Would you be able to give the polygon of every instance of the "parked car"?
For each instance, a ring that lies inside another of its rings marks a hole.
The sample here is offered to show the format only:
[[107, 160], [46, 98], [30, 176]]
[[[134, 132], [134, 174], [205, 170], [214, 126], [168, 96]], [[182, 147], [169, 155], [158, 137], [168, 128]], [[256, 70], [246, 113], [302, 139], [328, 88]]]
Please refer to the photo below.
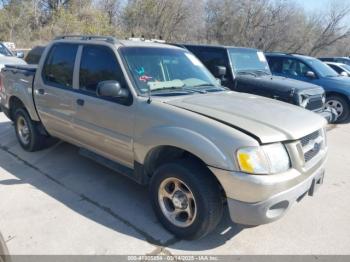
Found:
[[34, 48], [30, 50], [25, 58], [25, 60], [27, 63], [28, 64], [38, 64], [43, 53], [45, 49], [45, 46], [35, 46]]
[[350, 58], [346, 57], [320, 57], [322, 58], [317, 58], [320, 60], [326, 62], [332, 62], [346, 64], [350, 66]]
[[9, 49], [11, 51], [15, 51], [16, 50], [16, 46], [14, 42], [2, 42], [2, 44], [4, 44], [8, 50]]
[[321, 115], [326, 118], [329, 123], [335, 121], [337, 117], [337, 113], [325, 107], [325, 93], [323, 89], [315, 85], [299, 81], [286, 79], [281, 77], [272, 76], [270, 69], [265, 57], [264, 53], [256, 49], [205, 45], [196, 45], [180, 44], [179, 46], [187, 49], [199, 58], [213, 74], [217, 78], [221, 79], [223, 85], [235, 91], [249, 93], [267, 97], [279, 100], [305, 108]]
[[323, 181], [327, 148], [325, 126], [326, 122], [322, 117], [301, 108], [275, 100], [248, 94], [232, 92], [221, 86], [200, 61], [187, 50], [169, 45], [131, 41], [120, 41], [110, 37], [75, 36], [58, 38], [47, 46], [38, 65], [8, 66], [3, 70], [3, 85], [0, 92], [1, 106], [6, 114], [14, 123], [16, 135], [23, 150], [36, 151], [48, 145], [44, 142], [52, 136], [79, 146], [82, 154], [150, 188], [150, 199], [159, 220], [169, 231], [181, 238], [193, 239], [202, 237], [214, 229], [223, 215], [224, 204], [228, 206], [232, 220], [240, 224], [255, 225], [271, 222], [283, 216], [295, 202], [307, 194], [312, 195]]
[[321, 86], [326, 92], [326, 105], [335, 109], [338, 114], [337, 122], [344, 122], [349, 118], [350, 112], [350, 79], [346, 77], [342, 77], [338, 73], [318, 59], [307, 56], [294, 54], [272, 53], [267, 53], [266, 56], [272, 72], [274, 75], [281, 76], [303, 81]]
[[342, 76], [349, 77], [350, 75], [350, 66], [346, 64], [339, 63], [333, 62], [325, 62], [325, 64], [327, 64], [329, 66], [340, 75]]
[[20, 58], [23, 54], [23, 52], [18, 54], [19, 57], [15, 56], [15, 54], [7, 48], [4, 44], [0, 42], [0, 72], [5, 65], [6, 64], [26, 64], [24, 60]]

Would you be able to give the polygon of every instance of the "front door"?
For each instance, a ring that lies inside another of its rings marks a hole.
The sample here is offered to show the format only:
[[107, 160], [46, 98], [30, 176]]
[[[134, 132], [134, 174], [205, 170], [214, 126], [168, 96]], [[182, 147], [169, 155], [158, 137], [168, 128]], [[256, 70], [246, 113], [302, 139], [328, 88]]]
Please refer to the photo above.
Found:
[[283, 71], [286, 76], [294, 79], [306, 82], [308, 82], [312, 83], [315, 79], [308, 76], [307, 77], [307, 72], [313, 72], [316, 77], [316, 73], [307, 65], [303, 62], [297, 59], [287, 58], [283, 60]]
[[98, 97], [96, 93], [97, 86], [99, 82], [109, 80], [115, 80], [119, 82], [122, 87], [129, 90], [119, 63], [114, 52], [109, 46], [101, 45], [87, 45], [81, 46], [79, 65], [77, 68], [79, 76], [78, 91], [74, 93], [73, 100], [75, 113], [73, 123], [75, 134], [75, 138], [85, 147], [97, 153], [127, 166], [133, 167], [133, 138], [134, 116], [134, 108], [131, 93], [129, 99], [113, 99]]

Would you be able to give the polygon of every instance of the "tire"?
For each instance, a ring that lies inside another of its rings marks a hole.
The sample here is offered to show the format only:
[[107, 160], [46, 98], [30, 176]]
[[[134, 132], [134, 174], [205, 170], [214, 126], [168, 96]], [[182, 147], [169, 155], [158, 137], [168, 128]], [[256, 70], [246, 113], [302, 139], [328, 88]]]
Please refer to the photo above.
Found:
[[338, 119], [337, 117], [336, 123], [343, 123], [349, 119], [350, 113], [350, 108], [349, 101], [348, 101], [344, 98], [338, 95], [329, 95], [331, 96], [327, 96], [327, 98], [326, 105], [336, 110], [338, 114]]
[[[206, 167], [192, 160], [178, 160], [178, 161], [161, 165], [155, 172], [151, 180], [150, 187], [150, 194], [153, 208], [159, 220], [165, 228], [179, 238], [191, 240], [202, 238], [216, 228], [222, 217], [223, 213], [223, 204], [222, 197], [218, 183], [214, 177]], [[180, 210], [179, 215], [170, 217], [169, 213], [173, 214]], [[179, 185], [175, 190], [175, 184]], [[191, 196], [192, 194], [193, 198], [186, 196]], [[166, 189], [166, 191], [160, 189]]]
[[32, 152], [37, 151], [44, 148], [48, 145], [48, 136], [43, 135], [39, 132], [38, 123], [32, 121], [27, 111], [23, 108], [17, 108], [14, 114], [14, 123], [16, 135], [17, 139], [21, 146], [25, 151]]

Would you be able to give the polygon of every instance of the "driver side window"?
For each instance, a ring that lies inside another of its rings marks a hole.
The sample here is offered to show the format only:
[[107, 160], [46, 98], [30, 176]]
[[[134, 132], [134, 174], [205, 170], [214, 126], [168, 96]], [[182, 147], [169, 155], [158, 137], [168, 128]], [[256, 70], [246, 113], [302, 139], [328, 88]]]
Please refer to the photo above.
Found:
[[297, 77], [306, 77], [307, 72], [309, 71], [313, 72], [313, 71], [309, 66], [302, 62], [298, 60], [294, 59], [284, 59], [282, 69], [284, 74]]
[[86, 45], [83, 49], [80, 66], [79, 79], [79, 89], [85, 92], [95, 95], [98, 83], [103, 81], [110, 80], [115, 80], [119, 82], [122, 88], [127, 88], [123, 73], [118, 62], [114, 53], [108, 47], [104, 46]]
[[299, 61], [298, 61], [300, 69], [300, 76], [304, 77], [307, 76], [307, 72], [313, 72], [313, 70], [307, 65], [306, 64]]

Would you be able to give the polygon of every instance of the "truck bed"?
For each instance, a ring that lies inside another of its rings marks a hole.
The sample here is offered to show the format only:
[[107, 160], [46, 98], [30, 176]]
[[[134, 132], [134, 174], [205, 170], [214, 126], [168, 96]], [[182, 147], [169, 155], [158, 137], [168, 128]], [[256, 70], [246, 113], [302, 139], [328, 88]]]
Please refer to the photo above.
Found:
[[38, 66], [36, 65], [5, 65], [5, 68], [2, 70], [6, 71], [7, 70], [15, 72], [16, 71], [27, 71], [33, 73], [34, 75], [36, 71]]
[[18, 98], [22, 102], [32, 118], [37, 121], [36, 111], [33, 99], [33, 84], [37, 67], [36, 65], [6, 65], [1, 71], [3, 86], [0, 103], [3, 110], [4, 110], [5, 114], [9, 115], [9, 105], [10, 103], [9, 98], [13, 96]]

